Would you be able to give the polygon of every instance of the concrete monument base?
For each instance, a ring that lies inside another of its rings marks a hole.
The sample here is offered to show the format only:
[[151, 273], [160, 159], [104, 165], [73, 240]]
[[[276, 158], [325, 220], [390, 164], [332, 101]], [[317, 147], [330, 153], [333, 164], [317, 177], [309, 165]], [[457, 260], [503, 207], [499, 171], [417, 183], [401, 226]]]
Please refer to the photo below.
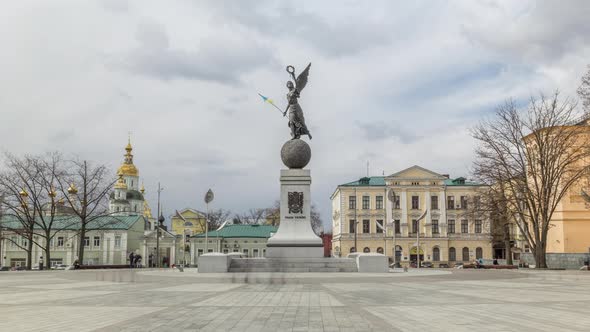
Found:
[[323, 242], [321, 238], [314, 233], [311, 224], [311, 204], [310, 189], [311, 181], [310, 170], [302, 169], [282, 169], [280, 175], [281, 190], [280, 209], [280, 225], [278, 231], [268, 240], [266, 256], [270, 258], [319, 258], [323, 257]]

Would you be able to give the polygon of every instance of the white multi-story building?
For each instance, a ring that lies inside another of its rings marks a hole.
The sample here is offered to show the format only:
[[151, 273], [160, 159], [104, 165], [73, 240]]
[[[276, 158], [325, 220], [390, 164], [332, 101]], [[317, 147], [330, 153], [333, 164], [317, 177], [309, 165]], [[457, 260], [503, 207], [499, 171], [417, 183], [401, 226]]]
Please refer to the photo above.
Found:
[[[333, 233], [332, 250], [334, 256], [345, 256], [352, 251], [384, 253], [404, 265], [417, 260], [419, 255], [420, 261], [431, 261], [434, 265], [447, 264], [452, 265], [456, 262], [468, 262], [479, 258], [492, 259], [492, 249], [489, 219], [484, 215], [473, 213], [468, 207], [469, 202], [477, 201], [477, 193], [481, 185], [469, 181], [461, 177], [453, 179], [418, 166], [414, 166], [388, 176], [368, 177], [338, 186], [332, 196], [332, 212]], [[387, 196], [391, 190], [394, 194], [394, 200], [390, 201]], [[417, 221], [425, 211], [426, 215], [423, 220]]]

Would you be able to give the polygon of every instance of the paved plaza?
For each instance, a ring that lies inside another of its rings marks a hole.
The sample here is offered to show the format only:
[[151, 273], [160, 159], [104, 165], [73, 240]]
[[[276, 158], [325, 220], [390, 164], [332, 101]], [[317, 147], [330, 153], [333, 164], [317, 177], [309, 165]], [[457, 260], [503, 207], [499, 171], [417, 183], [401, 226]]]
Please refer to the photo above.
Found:
[[200, 274], [188, 269], [184, 272], [168, 270], [55, 271], [31, 272], [0, 272], [0, 331], [502, 331], [588, 331], [590, 326], [590, 273], [581, 271], [532, 271], [424, 270], [385, 274], [335, 273], [313, 274]]

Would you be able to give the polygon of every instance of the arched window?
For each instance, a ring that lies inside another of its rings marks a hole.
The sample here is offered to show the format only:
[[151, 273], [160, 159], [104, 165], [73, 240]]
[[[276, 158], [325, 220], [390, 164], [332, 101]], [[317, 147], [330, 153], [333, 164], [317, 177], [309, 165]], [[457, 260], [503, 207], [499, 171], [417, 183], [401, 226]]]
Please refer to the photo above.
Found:
[[377, 249], [377, 253], [383, 254], [384, 252], [383, 248], [382, 247], [378, 247]]
[[356, 248], [355, 247], [351, 247], [350, 249], [350, 253], [352, 253], [356, 252]]
[[440, 261], [440, 249], [438, 247], [434, 247], [433, 250], [433, 261]]
[[365, 253], [369, 253], [370, 252], [370, 248], [366, 247], [363, 249], [364, 254]]
[[137, 212], [137, 205], [134, 205], [134, 212]]
[[465, 263], [465, 261], [469, 261], [469, 251], [468, 247], [464, 247], [462, 250], [462, 259]]
[[449, 248], [449, 261], [456, 261], [456, 251], [454, 247], [450, 247], [452, 248]]
[[131, 187], [133, 187], [134, 183], [132, 179], [131, 182]]
[[476, 259], [480, 259], [483, 258], [483, 251], [481, 247], [477, 247], [479, 248], [476, 248]]

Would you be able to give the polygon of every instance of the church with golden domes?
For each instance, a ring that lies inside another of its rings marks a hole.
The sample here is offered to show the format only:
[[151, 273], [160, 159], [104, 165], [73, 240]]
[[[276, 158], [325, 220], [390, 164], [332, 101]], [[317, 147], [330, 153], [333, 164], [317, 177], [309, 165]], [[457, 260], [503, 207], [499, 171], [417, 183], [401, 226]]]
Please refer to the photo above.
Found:
[[118, 179], [114, 186], [114, 191], [110, 194], [109, 209], [112, 215], [122, 215], [126, 216], [133, 215], [142, 215], [149, 219], [152, 219], [151, 211], [144, 197], [145, 190], [143, 186], [139, 187], [139, 172], [133, 161], [132, 146], [129, 140], [125, 148], [126, 152], [124, 156], [124, 160], [117, 172]]

